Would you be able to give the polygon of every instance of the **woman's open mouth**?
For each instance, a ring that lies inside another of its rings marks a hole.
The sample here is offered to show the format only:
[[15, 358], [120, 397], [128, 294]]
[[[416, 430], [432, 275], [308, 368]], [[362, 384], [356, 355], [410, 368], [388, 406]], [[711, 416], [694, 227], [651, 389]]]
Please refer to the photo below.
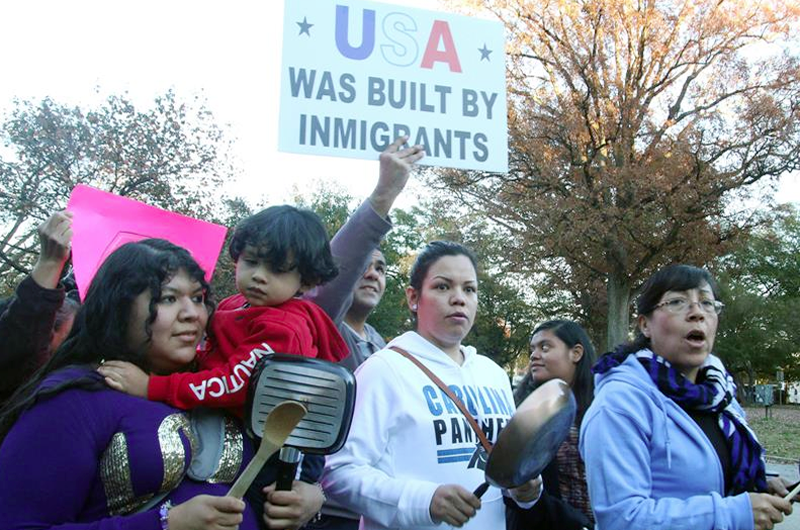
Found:
[[697, 347], [701, 347], [705, 345], [706, 341], [706, 335], [703, 331], [699, 330], [693, 330], [687, 334], [685, 338], [692, 346]]

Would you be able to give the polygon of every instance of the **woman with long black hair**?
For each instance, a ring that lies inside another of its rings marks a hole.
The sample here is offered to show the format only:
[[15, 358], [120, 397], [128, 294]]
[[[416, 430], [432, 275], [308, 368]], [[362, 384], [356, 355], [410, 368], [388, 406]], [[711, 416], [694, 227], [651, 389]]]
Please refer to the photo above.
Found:
[[0, 416], [0, 529], [22, 528], [121, 529], [161, 530], [259, 528], [253, 510], [241, 500], [224, 496], [252, 454], [252, 448], [234, 421], [224, 421], [224, 434], [217, 461], [209, 460], [203, 470], [194, 469], [200, 447], [189, 417], [180, 410], [109, 389], [96, 369], [104, 360], [125, 360], [153, 373], [171, 373], [191, 366], [213, 307], [203, 271], [187, 251], [164, 240], [149, 239], [121, 246], [106, 259], [92, 282], [71, 333], [46, 366], [9, 401]]
[[554, 529], [579, 529], [593, 526], [593, 521], [586, 483], [585, 468], [578, 450], [580, 424], [584, 415], [592, 401], [594, 388], [591, 367], [595, 359], [594, 348], [585, 330], [575, 322], [567, 320], [551, 320], [538, 325], [533, 331], [530, 344], [530, 363], [528, 372], [515, 391], [515, 401], [518, 406], [538, 386], [556, 378], [564, 380], [571, 387], [577, 403], [577, 415], [566, 440], [560, 446], [555, 457], [542, 473], [544, 488], [541, 498], [532, 508], [526, 510], [510, 505], [507, 511], [508, 530]]

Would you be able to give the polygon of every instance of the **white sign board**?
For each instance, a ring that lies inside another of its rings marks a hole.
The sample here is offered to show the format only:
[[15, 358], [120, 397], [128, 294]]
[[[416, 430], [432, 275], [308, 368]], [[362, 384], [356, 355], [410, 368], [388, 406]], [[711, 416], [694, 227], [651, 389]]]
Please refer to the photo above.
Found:
[[496, 172], [507, 172], [507, 131], [504, 38], [504, 27], [498, 22], [373, 2], [350, 0], [285, 0], [279, 150], [290, 152], [373, 159], [397, 136], [409, 135], [409, 144], [422, 144], [426, 149], [424, 164]]

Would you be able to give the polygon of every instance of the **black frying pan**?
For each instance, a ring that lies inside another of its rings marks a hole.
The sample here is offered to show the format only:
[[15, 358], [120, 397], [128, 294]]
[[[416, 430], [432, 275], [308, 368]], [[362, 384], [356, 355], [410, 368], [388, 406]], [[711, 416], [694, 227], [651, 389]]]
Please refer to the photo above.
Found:
[[520, 405], [509, 422], [500, 433], [489, 455], [485, 469], [485, 481], [474, 492], [479, 498], [485, 492], [489, 485], [507, 489], [517, 487], [538, 476], [554, 457], [559, 447], [566, 438], [574, 421], [577, 408], [575, 399], [568, 384], [560, 379], [553, 379], [539, 386]]

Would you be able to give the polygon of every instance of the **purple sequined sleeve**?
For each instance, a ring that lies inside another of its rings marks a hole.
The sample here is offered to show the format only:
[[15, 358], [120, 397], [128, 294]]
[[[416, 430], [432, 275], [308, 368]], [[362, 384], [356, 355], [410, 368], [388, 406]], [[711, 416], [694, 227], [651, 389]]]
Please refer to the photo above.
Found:
[[[172, 477], [175, 484], [167, 497], [177, 504], [199, 494], [224, 495], [231, 484], [212, 484], [186, 479], [183, 474], [191, 456], [191, 442], [183, 427], [185, 419], [182, 413], [163, 404], [150, 402], [110, 390], [91, 391], [72, 389], [40, 402], [21, 416], [0, 447], [0, 529], [121, 530], [160, 530], [158, 506], [142, 511], [145, 504]], [[257, 529], [255, 518], [248, 507], [241, 529]]]

